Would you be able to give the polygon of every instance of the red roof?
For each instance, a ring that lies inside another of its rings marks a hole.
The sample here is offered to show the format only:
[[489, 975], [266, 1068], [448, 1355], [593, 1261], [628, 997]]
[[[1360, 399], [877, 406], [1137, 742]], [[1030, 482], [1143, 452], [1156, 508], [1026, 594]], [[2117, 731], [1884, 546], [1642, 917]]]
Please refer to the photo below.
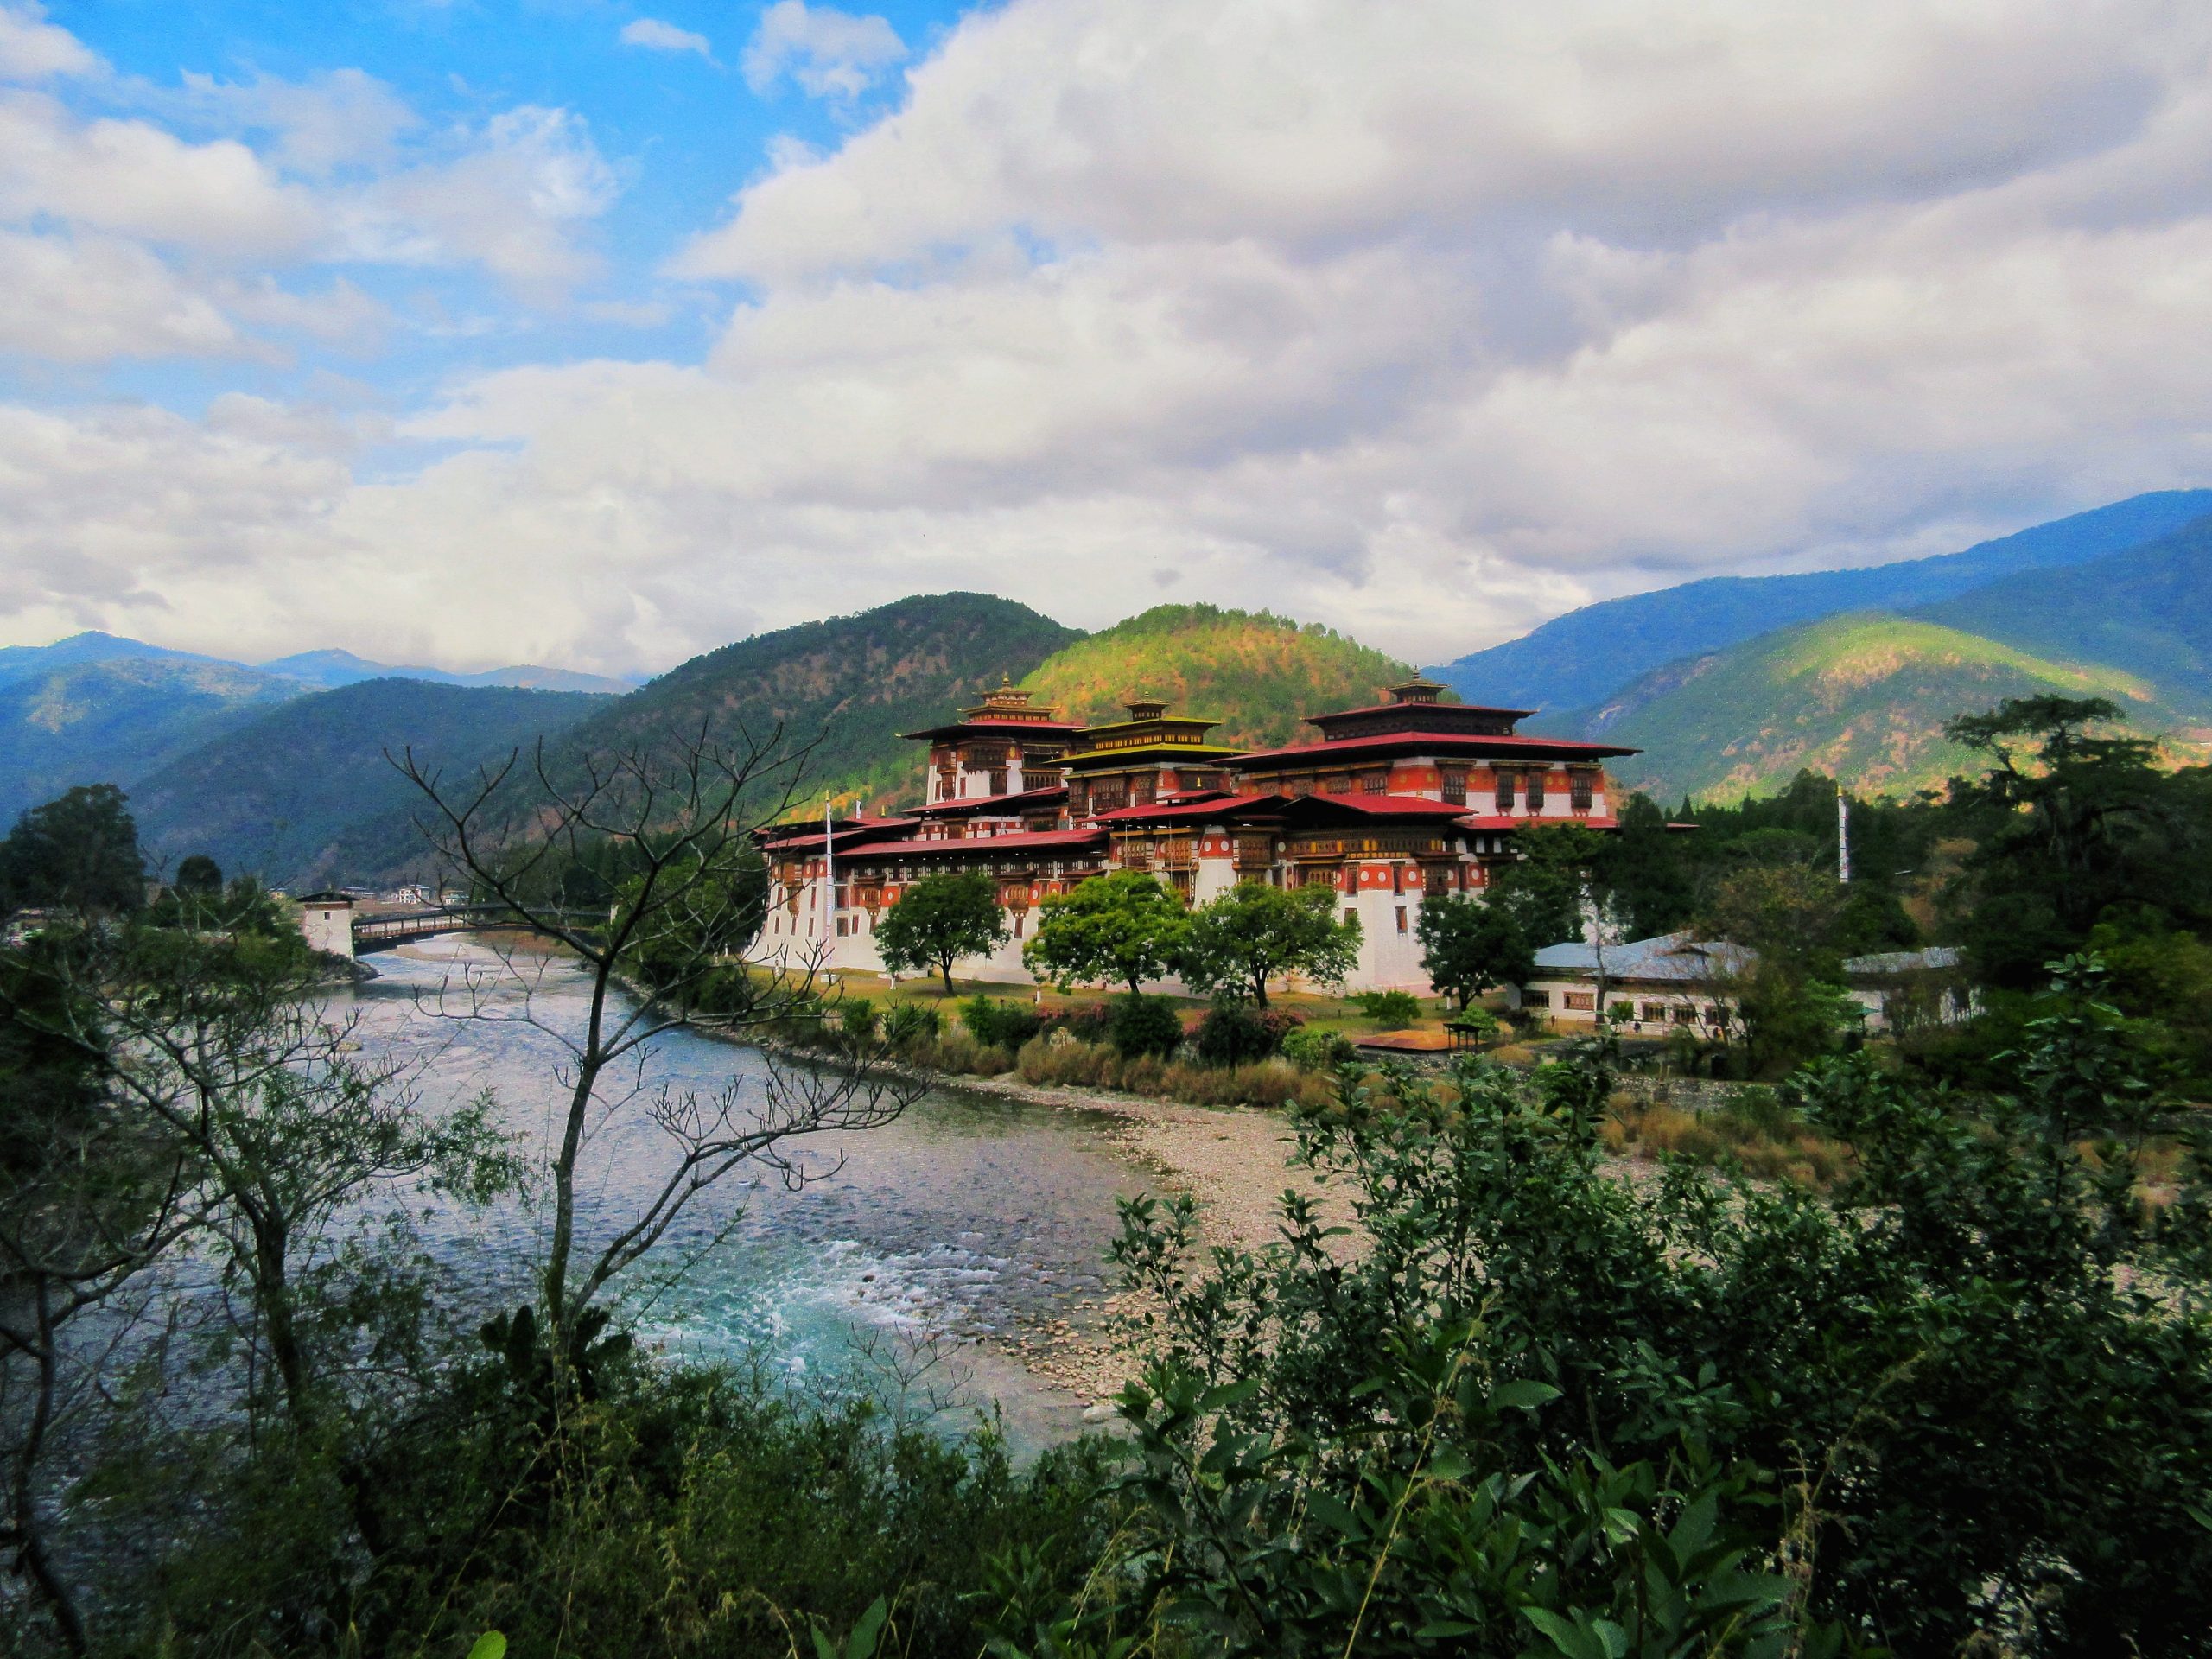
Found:
[[1107, 833], [1102, 830], [1086, 829], [947, 839], [910, 839], [895, 842], [872, 843], [855, 849], [846, 855], [849, 861], [941, 855], [987, 858], [1013, 853], [1095, 847], [1103, 849]]
[[913, 809], [914, 818], [982, 814], [991, 809], [1012, 807], [1014, 804], [1026, 802], [1040, 805], [1065, 799], [1067, 793], [1065, 785], [1048, 786], [988, 797], [931, 802]]
[[1518, 750], [1576, 757], [1624, 756], [1641, 753], [1637, 748], [1522, 734], [1485, 734], [1425, 731], [1407, 731], [1357, 738], [1319, 741], [1244, 754], [1230, 763], [1230, 770], [1244, 770], [1257, 763], [1325, 762], [1330, 756], [1363, 754], [1386, 748], [1510, 753]]
[[1140, 823], [1162, 819], [1204, 818], [1233, 815], [1259, 805], [1280, 806], [1287, 798], [1271, 794], [1232, 795], [1223, 795], [1203, 800], [1164, 802], [1124, 807], [1096, 815], [1096, 822], [1102, 823]]
[[[802, 823], [771, 826], [760, 835], [766, 850], [780, 855], [821, 849], [823, 836], [818, 826]], [[834, 828], [833, 850], [841, 852], [849, 844], [887, 833], [913, 827], [919, 820], [904, 816], [872, 819], [860, 818], [838, 823]]]

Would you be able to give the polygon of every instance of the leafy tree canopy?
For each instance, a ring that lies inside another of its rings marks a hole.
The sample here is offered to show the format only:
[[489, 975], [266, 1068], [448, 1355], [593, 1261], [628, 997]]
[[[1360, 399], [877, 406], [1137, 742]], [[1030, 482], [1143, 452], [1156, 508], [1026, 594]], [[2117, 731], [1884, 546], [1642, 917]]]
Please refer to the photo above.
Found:
[[1464, 1010], [1476, 996], [1494, 987], [1522, 984], [1534, 975], [1534, 952], [1517, 918], [1509, 907], [1475, 899], [1430, 902], [1422, 906], [1416, 931], [1423, 950], [1422, 964], [1434, 987], [1452, 996]]
[[59, 798], [24, 812], [0, 847], [0, 900], [7, 908], [63, 907], [99, 913], [129, 912], [143, 904], [144, 869], [135, 823], [123, 791], [110, 784], [73, 787]]
[[1024, 961], [1033, 973], [1052, 979], [1064, 991], [1077, 984], [1119, 981], [1137, 995], [1143, 982], [1172, 974], [1190, 926], [1190, 913], [1180, 899], [1146, 871], [1122, 871], [1082, 882], [1072, 892], [1047, 898], [1043, 904], [1036, 933], [1024, 948]]
[[1181, 955], [1181, 977], [1196, 989], [1266, 1004], [1268, 981], [1293, 973], [1322, 983], [1338, 983], [1356, 963], [1362, 932], [1356, 919], [1337, 920], [1335, 889], [1322, 885], [1287, 889], [1243, 881], [1195, 912]]
[[952, 966], [962, 958], [988, 954], [1006, 938], [1007, 930], [993, 879], [981, 870], [931, 875], [905, 888], [897, 904], [888, 906], [875, 926], [874, 939], [887, 965], [896, 971], [938, 971], [947, 995], [952, 994]]

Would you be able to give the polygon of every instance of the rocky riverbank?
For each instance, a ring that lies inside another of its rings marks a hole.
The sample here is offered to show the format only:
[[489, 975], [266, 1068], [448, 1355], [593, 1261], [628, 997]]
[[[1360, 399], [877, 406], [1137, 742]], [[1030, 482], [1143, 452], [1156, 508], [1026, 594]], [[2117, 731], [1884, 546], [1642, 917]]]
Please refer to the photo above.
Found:
[[[1030, 1084], [1015, 1076], [953, 1076], [881, 1062], [883, 1071], [933, 1089], [1012, 1100], [1039, 1109], [1083, 1114], [1135, 1165], [1158, 1176], [1160, 1196], [1187, 1192], [1196, 1202], [1205, 1243], [1252, 1249], [1274, 1236], [1285, 1190], [1313, 1184], [1313, 1176], [1289, 1166], [1296, 1136], [1281, 1112], [1262, 1109], [1204, 1107], [1086, 1088]], [[1074, 1319], [1052, 1315], [1018, 1322], [988, 1339], [1039, 1380], [1077, 1395], [1090, 1407], [1094, 1421], [1111, 1414], [1104, 1404], [1136, 1372], [1147, 1299], [1112, 1290], [1096, 1308], [1082, 1310]], [[1319, 1188], [1325, 1214], [1338, 1224], [1349, 1218], [1349, 1205]], [[780, 1058], [819, 1064], [823, 1057], [773, 1044], [760, 1046]]]

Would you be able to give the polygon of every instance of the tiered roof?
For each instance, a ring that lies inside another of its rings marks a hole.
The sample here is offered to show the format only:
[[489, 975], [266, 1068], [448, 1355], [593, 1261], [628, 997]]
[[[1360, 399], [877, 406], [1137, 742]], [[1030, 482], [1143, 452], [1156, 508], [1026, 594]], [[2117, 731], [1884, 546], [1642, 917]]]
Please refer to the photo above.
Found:
[[1011, 685], [1010, 677], [1002, 676], [1001, 687], [988, 693], [981, 702], [962, 710], [962, 719], [955, 723], [899, 734], [910, 740], [942, 741], [972, 735], [1026, 736], [1030, 735], [1071, 737], [1083, 729], [1077, 722], [1058, 720], [1053, 707], [1034, 704], [1031, 692]]

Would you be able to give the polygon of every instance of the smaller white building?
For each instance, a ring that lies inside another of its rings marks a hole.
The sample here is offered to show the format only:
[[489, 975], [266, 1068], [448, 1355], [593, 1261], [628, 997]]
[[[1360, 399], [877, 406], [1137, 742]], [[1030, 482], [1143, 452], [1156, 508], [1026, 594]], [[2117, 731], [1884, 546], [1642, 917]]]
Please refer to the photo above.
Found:
[[307, 944], [316, 951], [352, 960], [355, 956], [353, 940], [353, 897], [333, 889], [304, 894], [299, 901], [302, 906], [300, 926]]
[[[1546, 946], [1535, 954], [1535, 973], [1521, 992], [1521, 1006], [1541, 1011], [1558, 1022], [1593, 1024], [1610, 1010], [1614, 1022], [1630, 1033], [1656, 1033], [1680, 1026], [1716, 1037], [1733, 1028], [1736, 1018], [1731, 983], [1758, 963], [1757, 951], [1726, 941], [1700, 941], [1679, 933], [1605, 945], [1578, 941]], [[1967, 981], [1965, 958], [1956, 947], [1934, 946], [1914, 950], [1879, 953], [1848, 959], [1843, 965], [1847, 994], [1866, 1011], [1868, 1031], [1961, 1022], [1980, 1011], [1979, 997]]]
[[1697, 941], [1684, 934], [1669, 934], [1637, 941], [1599, 944], [1578, 940], [1544, 947], [1535, 953], [1535, 973], [1521, 991], [1520, 1006], [1542, 1011], [1556, 1022], [1595, 1024], [1605, 1009], [1622, 1009], [1618, 1020], [1628, 1031], [1656, 1032], [1679, 1026], [1716, 1035], [1733, 1025], [1734, 1013], [1727, 983], [1756, 962], [1756, 952], [1725, 941]]

